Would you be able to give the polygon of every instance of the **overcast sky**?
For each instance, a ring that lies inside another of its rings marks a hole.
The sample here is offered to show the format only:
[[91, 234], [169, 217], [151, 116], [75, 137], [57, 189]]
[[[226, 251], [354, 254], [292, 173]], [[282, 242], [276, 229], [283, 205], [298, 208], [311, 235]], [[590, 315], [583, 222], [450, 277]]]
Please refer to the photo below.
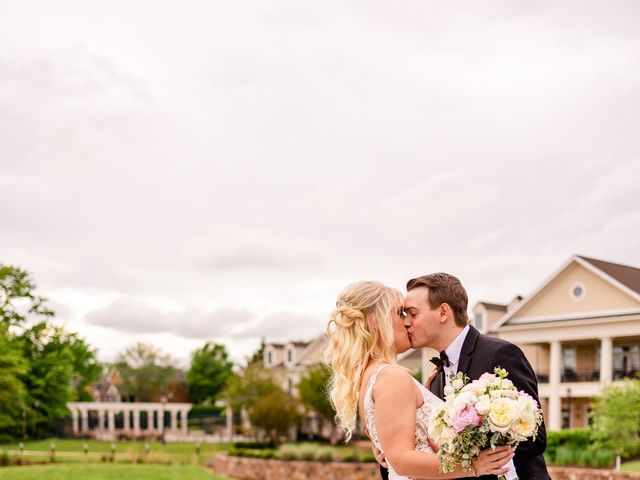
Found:
[[380, 0], [306, 2], [300, 0], [164, 1], [0, 1], [0, 261], [28, 269], [67, 327], [85, 337], [106, 361], [138, 339], [156, 344], [185, 366], [190, 352], [209, 339], [225, 343], [236, 361], [255, 350], [262, 335], [269, 341], [309, 339], [322, 332], [337, 293], [351, 280], [376, 279], [401, 288], [409, 277], [442, 270], [459, 275], [472, 300], [507, 302], [515, 295], [529, 293], [574, 253], [640, 266], [640, 4], [636, 1], [499, 1], [451, 2]]

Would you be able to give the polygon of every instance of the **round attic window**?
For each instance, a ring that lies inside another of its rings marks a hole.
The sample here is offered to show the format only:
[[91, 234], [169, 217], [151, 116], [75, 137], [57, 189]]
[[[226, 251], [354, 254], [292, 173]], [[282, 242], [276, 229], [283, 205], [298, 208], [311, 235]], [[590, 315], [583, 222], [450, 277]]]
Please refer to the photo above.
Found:
[[573, 300], [578, 301], [584, 298], [586, 291], [586, 290], [585, 286], [581, 283], [575, 283], [570, 289], [570, 295]]

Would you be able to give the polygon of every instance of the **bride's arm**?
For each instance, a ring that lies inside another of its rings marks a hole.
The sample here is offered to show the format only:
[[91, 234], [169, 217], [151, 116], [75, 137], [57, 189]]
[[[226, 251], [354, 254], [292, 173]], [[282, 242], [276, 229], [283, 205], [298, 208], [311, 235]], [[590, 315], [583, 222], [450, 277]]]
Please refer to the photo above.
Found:
[[[419, 394], [411, 377], [407, 372], [399, 368], [385, 368], [380, 374], [374, 388], [373, 394], [375, 405], [375, 418], [379, 440], [388, 462], [399, 475], [417, 478], [442, 479], [474, 476], [473, 472], [464, 470], [457, 464], [453, 472], [444, 473], [440, 472], [440, 461], [437, 453], [421, 452], [415, 450], [416, 404]], [[504, 448], [489, 452], [485, 451], [474, 464], [477, 474], [493, 473], [500, 475], [508, 470], [499, 468], [508, 461], [511, 455], [511, 450]]]

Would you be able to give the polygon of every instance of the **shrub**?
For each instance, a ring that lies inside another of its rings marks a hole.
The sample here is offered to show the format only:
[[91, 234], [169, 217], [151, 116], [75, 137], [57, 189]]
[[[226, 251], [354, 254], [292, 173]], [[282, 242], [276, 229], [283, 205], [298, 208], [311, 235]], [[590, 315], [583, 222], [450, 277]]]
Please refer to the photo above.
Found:
[[348, 452], [344, 454], [343, 453], [341, 460], [344, 462], [356, 462], [359, 460], [357, 454], [354, 452]]
[[3, 451], [1, 456], [0, 457], [0, 465], [5, 466], [9, 465], [10, 461], [10, 459], [8, 453], [5, 451]]
[[545, 455], [549, 460], [554, 460], [556, 456], [556, 452], [559, 447], [566, 446], [576, 450], [585, 450], [593, 443], [592, 432], [589, 428], [584, 429], [566, 429], [558, 431], [547, 432], [547, 443]]
[[360, 461], [364, 463], [376, 463], [377, 461], [375, 457], [372, 453], [367, 453], [360, 456]]
[[275, 448], [275, 443], [271, 441], [269, 442], [239, 442], [233, 443], [233, 447], [243, 449], [251, 449], [255, 450], [264, 449], [271, 449]]
[[297, 457], [299, 460], [310, 461], [314, 460], [315, 456], [315, 447], [310, 445], [305, 445], [301, 447], [300, 447], [297, 453]]
[[594, 465], [599, 468], [609, 467], [614, 463], [615, 457], [614, 453], [610, 450], [603, 449], [595, 452], [594, 459]]
[[562, 466], [571, 465], [575, 464], [576, 454], [576, 450], [570, 447], [566, 446], [562, 446], [557, 449], [555, 457], [555, 464]]
[[295, 448], [294, 448], [290, 446], [284, 446], [279, 449], [279, 450], [277, 454], [277, 457], [283, 460], [295, 460], [297, 456]]
[[576, 461], [579, 466], [585, 467], [589, 467], [594, 466], [595, 463], [594, 452], [587, 450], [578, 450], [576, 457]]
[[329, 462], [333, 461], [333, 450], [330, 448], [323, 448], [318, 450], [315, 457], [317, 461], [324, 462]]

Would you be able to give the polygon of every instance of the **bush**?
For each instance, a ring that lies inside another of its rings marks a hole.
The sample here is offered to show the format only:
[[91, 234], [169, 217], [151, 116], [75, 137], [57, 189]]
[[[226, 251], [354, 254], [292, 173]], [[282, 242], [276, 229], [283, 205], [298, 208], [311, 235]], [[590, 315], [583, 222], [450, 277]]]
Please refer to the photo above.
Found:
[[564, 466], [571, 465], [575, 464], [577, 451], [570, 447], [566, 446], [562, 446], [557, 449], [555, 457], [555, 462], [554, 463], [560, 466]]
[[233, 447], [237, 448], [258, 450], [261, 449], [275, 449], [275, 443], [271, 441], [269, 442], [239, 442], [233, 443]]
[[593, 443], [592, 432], [589, 428], [583, 429], [566, 429], [558, 431], [547, 432], [547, 444], [545, 454], [550, 460], [555, 460], [557, 449], [563, 446], [569, 447], [575, 450], [586, 450]]
[[290, 446], [285, 446], [281, 447], [277, 454], [277, 457], [283, 460], [295, 460], [297, 456], [295, 448], [294, 448]]
[[360, 462], [367, 463], [376, 463], [377, 461], [375, 457], [372, 453], [368, 453], [360, 456]]
[[8, 453], [5, 451], [4, 450], [2, 454], [0, 457], [0, 464], [1, 466], [5, 466], [9, 465], [10, 461], [10, 459]]
[[612, 466], [615, 460], [614, 452], [604, 449], [603, 450], [599, 450], [595, 452], [594, 459], [594, 466], [601, 468]]
[[305, 445], [301, 447], [300, 447], [297, 453], [297, 457], [299, 460], [310, 461], [314, 460], [315, 458], [315, 447], [310, 445]]
[[579, 450], [576, 457], [576, 461], [579, 466], [586, 467], [593, 467], [595, 463], [594, 452], [587, 450]]
[[343, 454], [341, 460], [344, 462], [357, 462], [359, 459], [356, 453], [354, 452], [350, 452]]
[[333, 450], [330, 448], [322, 448], [317, 451], [315, 458], [317, 461], [324, 462], [329, 462], [333, 461]]

